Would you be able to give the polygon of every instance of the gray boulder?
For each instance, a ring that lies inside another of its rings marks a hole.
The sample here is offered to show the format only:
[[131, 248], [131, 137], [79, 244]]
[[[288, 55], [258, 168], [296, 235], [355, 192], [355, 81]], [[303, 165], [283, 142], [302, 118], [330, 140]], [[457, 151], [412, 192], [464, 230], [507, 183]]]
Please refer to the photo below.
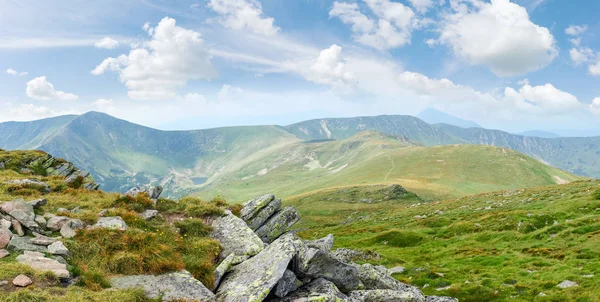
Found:
[[279, 281], [275, 287], [274, 292], [275, 296], [280, 297], [284, 297], [298, 289], [302, 284], [302, 282], [298, 280], [295, 274], [289, 270], [285, 270], [283, 277]]
[[47, 222], [45, 218], [43, 216], [37, 215], [36, 215], [34, 219], [34, 220], [39, 226], [43, 228], [46, 227]]
[[9, 229], [12, 225], [11, 221], [6, 217], [0, 217], [0, 229], [4, 228], [5, 229]]
[[141, 213], [140, 212], [140, 217], [147, 221], [152, 219], [156, 217], [157, 216], [159, 212], [156, 210], [150, 210], [148, 209]]
[[286, 234], [275, 241], [257, 255], [242, 263], [233, 268], [231, 272], [227, 274], [218, 289], [216, 294], [219, 301], [227, 302], [232, 301], [261, 301], [266, 298], [273, 288], [283, 276], [290, 261], [296, 253], [293, 234]]
[[444, 296], [426, 296], [425, 299], [426, 302], [458, 302], [460, 301], [456, 298]]
[[7, 228], [0, 228], [0, 249], [2, 249], [6, 247], [9, 243], [11, 239], [12, 236], [12, 232]]
[[260, 239], [246, 224], [243, 220], [235, 216], [229, 211], [225, 211], [225, 214], [215, 219], [212, 224], [213, 230], [211, 233], [211, 237], [219, 241], [223, 249], [221, 253], [221, 259], [233, 254], [236, 256], [253, 256], [262, 251], [264, 247], [263, 243]]
[[389, 290], [381, 289], [379, 290], [363, 290], [353, 291], [349, 293], [350, 300], [353, 302], [424, 302], [426, 298], [422, 295], [416, 297], [413, 292], [405, 291]]
[[29, 204], [35, 209], [39, 209], [40, 207], [45, 205], [47, 204], [47, 200], [45, 198], [39, 199], [38, 199], [26, 202]]
[[210, 290], [214, 291], [219, 285], [222, 278], [233, 266], [233, 262], [236, 256], [232, 253], [227, 256], [217, 267], [214, 272], [214, 287]]
[[26, 287], [34, 283], [33, 282], [28, 276], [27, 276], [22, 274], [20, 275], [19, 275], [13, 279], [12, 284], [18, 287]]
[[4, 249], [0, 249], [0, 259], [1, 259], [9, 255], [10, 255], [10, 251], [9, 253], [8, 251]]
[[17, 235], [21, 237], [25, 235], [24, 229], [19, 221], [13, 218], [12, 220], [11, 218], [11, 222], [13, 230]]
[[563, 289], [573, 287], [575, 287], [580, 286], [577, 283], [569, 280], [564, 280], [564, 281], [557, 285], [557, 287]]
[[113, 278], [110, 281], [112, 288], [121, 289], [130, 289], [139, 288], [143, 290], [149, 298], [155, 299], [162, 298], [162, 301], [173, 301], [177, 300], [190, 301], [201, 301], [212, 302], [216, 301], [214, 294], [204, 286], [201, 282], [197, 280], [187, 271], [180, 271], [156, 276], [146, 275], [128, 276]]
[[321, 277], [332, 282], [343, 292], [348, 292], [354, 290], [362, 289], [363, 285], [358, 277], [358, 267], [344, 263], [330, 256], [329, 254], [318, 249], [306, 247], [301, 240], [296, 240], [296, 244], [298, 248], [298, 253], [293, 264], [294, 272], [300, 277], [304, 277], [317, 278]]
[[35, 234], [34, 233], [35, 237], [30, 239], [30, 243], [37, 245], [47, 246], [57, 241], [57, 239], [55, 238], [47, 237], [39, 234]]
[[97, 222], [93, 227], [94, 228], [105, 228], [110, 229], [123, 230], [123, 231], [128, 229], [128, 226], [123, 219], [119, 216], [113, 216], [111, 217], [100, 217]]
[[285, 233], [289, 228], [299, 220], [300, 216], [297, 210], [293, 207], [285, 207], [280, 211], [276, 213], [263, 224], [260, 228], [256, 230], [256, 233], [262, 241], [266, 243], [270, 243], [281, 235]]
[[318, 278], [308, 284], [301, 287], [284, 298], [273, 300], [279, 302], [317, 302], [337, 302], [350, 301], [347, 296], [340, 292], [338, 288], [333, 283], [322, 278]]
[[142, 193], [146, 193], [150, 199], [157, 200], [163, 192], [163, 188], [160, 186], [156, 186], [144, 187], [136, 186], [127, 191], [125, 194], [134, 197]]
[[45, 246], [36, 245], [31, 243], [30, 241], [31, 237], [23, 237], [13, 236], [8, 245], [7, 248], [8, 251], [13, 252], [33, 251], [38, 252], [45, 253], [49, 252]]
[[351, 263], [357, 260], [364, 261], [373, 259], [378, 260], [382, 257], [374, 252], [370, 252], [370, 253], [358, 250], [354, 250], [345, 248], [339, 248], [330, 252], [330, 255], [335, 258], [342, 262], [347, 263]]
[[274, 200], [275, 196], [272, 194], [265, 194], [267, 195], [260, 196], [250, 200], [244, 203], [242, 208], [240, 212], [240, 216], [244, 221], [248, 221], [255, 216], [262, 209], [266, 206], [272, 201]]
[[389, 275], [386, 268], [382, 266], [374, 266], [370, 264], [364, 264], [359, 267], [358, 277], [368, 290], [393, 290], [400, 291], [404, 293], [409, 293], [413, 297], [420, 299], [424, 299], [422, 292], [417, 288], [400, 282]]
[[257, 213], [255, 216], [248, 220], [246, 222], [251, 229], [256, 230], [262, 226], [271, 216], [281, 208], [282, 203], [280, 199], [274, 199]]
[[66, 223], [71, 220], [71, 218], [64, 216], [60, 216], [50, 215], [48, 219], [46, 224], [46, 228], [52, 231], [59, 231], [65, 223]]
[[334, 242], [334, 235], [332, 234], [328, 234], [327, 236], [319, 239], [310, 241], [311, 240], [305, 240], [304, 243], [305, 243], [307, 247], [315, 248], [319, 249], [324, 252], [329, 252], [333, 246]]
[[26, 202], [22, 199], [18, 199], [9, 202], [1, 203], [0, 208], [2, 211], [15, 219], [23, 226], [34, 232], [40, 233], [43, 231], [39, 225], [35, 222], [35, 218], [34, 207], [30, 204]]
[[20, 263], [27, 265], [38, 271], [49, 271], [53, 273], [60, 278], [70, 278], [70, 274], [65, 264], [60, 263], [56, 260], [45, 257], [44, 254], [39, 252], [25, 251], [24, 254], [17, 256], [16, 260]]
[[71, 253], [61, 241], [57, 241], [48, 246], [48, 252], [51, 254], [61, 256], [71, 257]]

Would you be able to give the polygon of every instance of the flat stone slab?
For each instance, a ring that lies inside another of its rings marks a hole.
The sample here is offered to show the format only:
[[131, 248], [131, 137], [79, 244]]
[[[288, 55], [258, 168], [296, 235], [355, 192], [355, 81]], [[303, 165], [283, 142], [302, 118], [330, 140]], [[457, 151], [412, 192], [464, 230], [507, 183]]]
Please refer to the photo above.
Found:
[[47, 253], [48, 251], [47, 247], [33, 244], [29, 241], [34, 237], [23, 237], [13, 236], [6, 249], [11, 252], [33, 251], [36, 252]]
[[212, 224], [213, 230], [210, 236], [220, 242], [223, 249], [221, 253], [221, 259], [233, 254], [236, 256], [253, 256], [264, 250], [264, 245], [260, 238], [249, 228], [243, 220], [237, 217], [230, 212], [226, 211], [224, 215], [215, 219]]
[[162, 301], [172, 301], [176, 300], [191, 301], [201, 301], [212, 302], [216, 301], [215, 295], [209, 290], [199, 281], [194, 278], [188, 271], [180, 271], [156, 276], [150, 275], [144, 275], [117, 277], [110, 280], [111, 286], [118, 289], [124, 289], [141, 288], [146, 294], [150, 298], [156, 299], [162, 296]]
[[97, 222], [93, 227], [94, 228], [105, 228], [109, 229], [126, 230], [128, 229], [128, 226], [122, 218], [118, 216], [114, 216], [112, 217], [103, 217], [99, 218]]
[[20, 263], [27, 265], [31, 267], [36, 270], [43, 271], [49, 271], [53, 273], [60, 278], [70, 278], [70, 274], [68, 270], [66, 265], [60, 263], [56, 260], [45, 257], [44, 254], [37, 252], [25, 251], [24, 254], [17, 256], [16, 260]]

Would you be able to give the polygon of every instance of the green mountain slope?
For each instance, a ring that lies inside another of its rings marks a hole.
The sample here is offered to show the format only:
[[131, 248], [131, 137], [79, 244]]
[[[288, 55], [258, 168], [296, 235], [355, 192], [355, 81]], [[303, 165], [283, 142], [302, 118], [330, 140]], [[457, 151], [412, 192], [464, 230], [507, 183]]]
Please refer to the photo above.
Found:
[[[599, 301], [600, 283], [598, 276], [600, 272], [600, 210], [600, 181], [579, 181], [568, 184], [489, 193], [438, 202], [423, 202], [410, 194], [390, 199], [389, 187], [354, 187], [343, 189], [330, 189], [285, 200], [286, 205], [295, 206], [303, 218], [296, 226], [302, 236], [308, 239], [320, 238], [333, 233], [336, 239], [334, 248], [345, 247], [381, 254], [380, 264], [390, 267], [403, 266], [405, 272], [394, 274], [395, 278], [419, 287], [427, 294], [455, 296], [461, 301]], [[575, 281], [580, 286], [564, 289], [556, 286], [565, 280]], [[364, 198], [379, 201], [370, 204], [359, 201]]]
[[79, 116], [74, 115], [67, 115], [28, 122], [10, 122], [0, 123], [0, 148], [9, 149], [31, 149], [36, 148], [44, 142], [44, 141], [49, 139], [58, 132], [67, 124]]
[[242, 165], [233, 173], [225, 174], [215, 179], [213, 183], [206, 184], [198, 194], [205, 197], [221, 194], [231, 200], [241, 201], [264, 192], [272, 192], [279, 196], [286, 197], [327, 188], [357, 185], [386, 184], [399, 183], [426, 199], [435, 199], [460, 196], [496, 190], [554, 184], [579, 179], [575, 175], [553, 168], [525, 155], [507, 149], [488, 146], [466, 145], [455, 145], [428, 147], [416, 146], [400, 138], [385, 135], [375, 132], [364, 132], [344, 140], [320, 142], [300, 142], [287, 145], [271, 153], [267, 153]]

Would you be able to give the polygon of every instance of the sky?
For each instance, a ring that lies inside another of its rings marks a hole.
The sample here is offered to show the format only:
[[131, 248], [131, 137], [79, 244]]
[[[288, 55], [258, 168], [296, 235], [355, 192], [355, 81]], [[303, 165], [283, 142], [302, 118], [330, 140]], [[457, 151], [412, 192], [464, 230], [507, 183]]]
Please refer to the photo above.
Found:
[[25, 121], [61, 115], [99, 111], [140, 124], [165, 130], [192, 129], [239, 125], [276, 124], [284, 125], [315, 118], [395, 114], [416, 114], [429, 107], [478, 123], [484, 127], [511, 131], [567, 129], [600, 129], [600, 1], [522, 0], [255, 0], [96, 0], [0, 0], [0, 121]]

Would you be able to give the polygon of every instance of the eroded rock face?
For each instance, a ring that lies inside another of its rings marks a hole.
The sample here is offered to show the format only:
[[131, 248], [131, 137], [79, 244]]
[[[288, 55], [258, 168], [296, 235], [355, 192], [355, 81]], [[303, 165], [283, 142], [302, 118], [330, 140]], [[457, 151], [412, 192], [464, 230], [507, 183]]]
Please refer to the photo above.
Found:
[[188, 271], [179, 271], [181, 272], [170, 273], [156, 276], [150, 275], [127, 276], [114, 278], [110, 280], [111, 286], [118, 289], [126, 289], [141, 288], [146, 294], [150, 298], [156, 299], [162, 296], [162, 301], [173, 301], [177, 300], [190, 301], [201, 301], [212, 302], [216, 301], [215, 295], [209, 290], [199, 281], [194, 278]]
[[258, 212], [271, 202], [275, 198], [273, 194], [268, 194], [261, 196], [257, 197], [248, 201], [243, 204], [243, 207], [240, 212], [240, 217], [245, 221], [247, 221], [254, 217]]
[[24, 254], [17, 256], [16, 260], [20, 263], [28, 265], [34, 269], [40, 271], [49, 271], [53, 273], [60, 278], [70, 278], [70, 274], [65, 264], [62, 264], [55, 260], [45, 257], [43, 253], [37, 252], [25, 251]]
[[424, 302], [426, 298], [422, 295], [416, 297], [413, 292], [407, 291], [388, 290], [382, 289], [377, 290], [363, 290], [353, 291], [349, 293], [350, 300], [353, 302]]
[[126, 230], [128, 229], [128, 226], [122, 218], [118, 216], [113, 216], [111, 217], [103, 217], [99, 218], [97, 222], [93, 227], [94, 228], [105, 228], [109, 229]]
[[316, 240], [312, 240], [312, 241], [308, 240], [304, 241], [307, 247], [315, 248], [319, 249], [324, 252], [329, 252], [333, 246], [334, 242], [334, 234], [330, 234], [325, 237]]
[[266, 298], [269, 293], [278, 282], [282, 278], [289, 263], [296, 253], [296, 249], [294, 243], [294, 236], [291, 234], [286, 234], [275, 241], [257, 255], [238, 265], [228, 274], [225, 277], [217, 291], [217, 299], [224, 302], [235, 301], [261, 301]]
[[358, 276], [359, 271], [357, 266], [344, 263], [332, 257], [328, 254], [318, 249], [305, 247], [304, 248], [300, 247], [295, 263], [295, 273], [299, 276], [304, 277], [317, 278], [321, 277], [332, 282], [343, 292], [348, 292], [354, 290], [362, 289], [363, 286]]
[[267, 220], [281, 208], [282, 203], [280, 199], [274, 199], [267, 205], [263, 208], [252, 218], [246, 221], [246, 222], [251, 229], [256, 230], [262, 226]]
[[273, 300], [279, 302], [309, 302], [313, 301], [324, 302], [337, 302], [350, 301], [347, 296], [342, 293], [333, 283], [322, 278], [318, 278], [308, 284], [301, 287], [289, 295], [283, 298]]
[[280, 297], [285, 297], [290, 293], [298, 289], [302, 284], [302, 282], [298, 280], [295, 274], [289, 270], [285, 270], [284, 274], [275, 287], [273, 292], [275, 296]]
[[256, 233], [262, 241], [266, 243], [270, 243], [281, 235], [285, 233], [289, 228], [299, 220], [300, 216], [296, 209], [293, 207], [287, 207], [276, 213], [263, 224], [260, 228], [256, 230]]
[[260, 239], [246, 224], [243, 220], [235, 216], [229, 211], [225, 211], [225, 214], [215, 219], [212, 224], [213, 230], [211, 233], [211, 237], [219, 241], [223, 249], [221, 253], [221, 258], [224, 258], [231, 254], [238, 256], [253, 256], [262, 251], [264, 247], [263, 243]]

